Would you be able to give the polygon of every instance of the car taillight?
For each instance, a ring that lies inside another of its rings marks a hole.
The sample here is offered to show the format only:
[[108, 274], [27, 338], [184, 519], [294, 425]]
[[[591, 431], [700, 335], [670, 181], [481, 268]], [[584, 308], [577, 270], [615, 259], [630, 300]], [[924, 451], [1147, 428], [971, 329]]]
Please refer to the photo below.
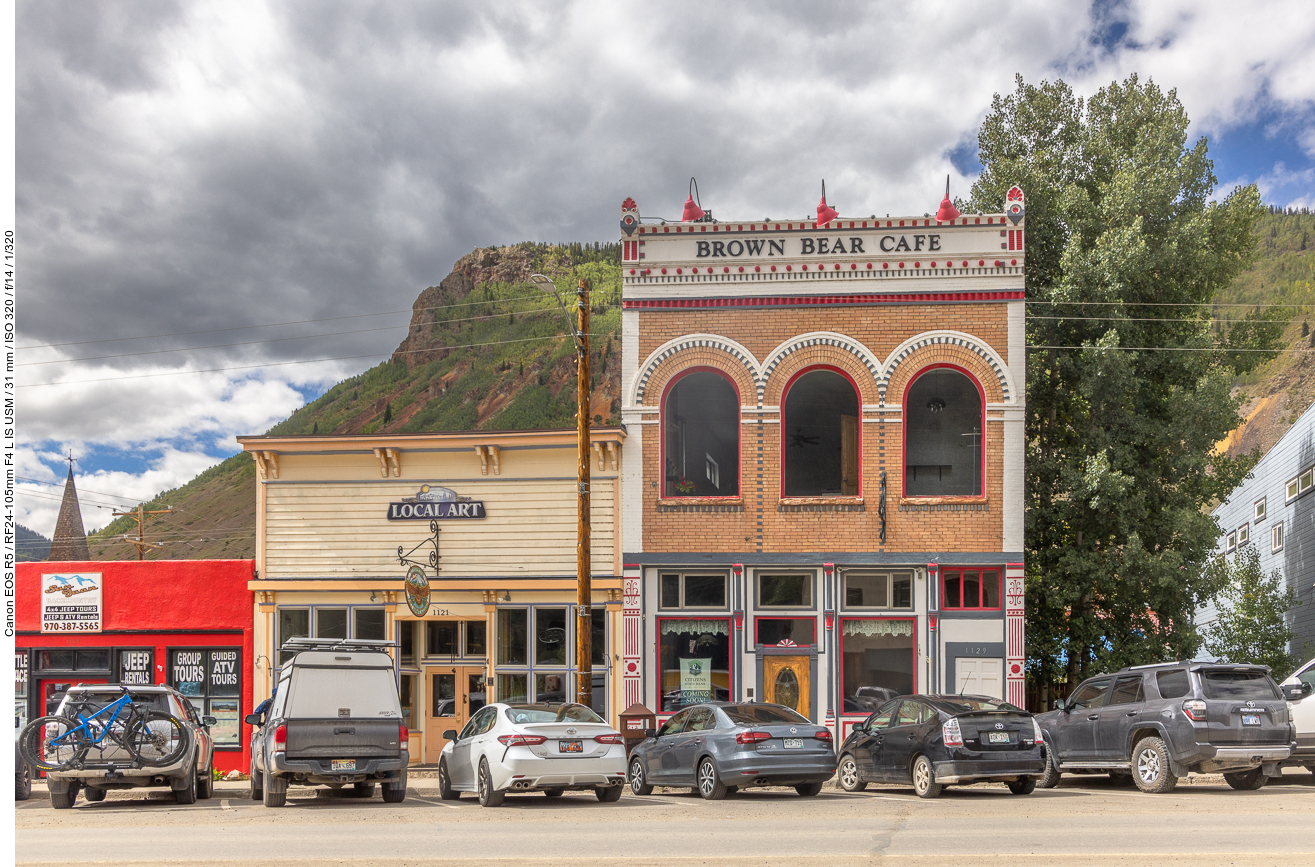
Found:
[[593, 740], [598, 743], [605, 744], [619, 744], [624, 742], [623, 736], [619, 734], [608, 734], [596, 736]]
[[1043, 733], [1035, 717], [1033, 717], [1032, 721], [1034, 732], [1034, 739], [1036, 743], [1042, 743], [1044, 739]]
[[951, 719], [942, 725], [942, 735], [944, 746], [963, 746], [964, 743], [959, 723], [957, 719]]
[[769, 740], [771, 736], [769, 733], [760, 731], [749, 731], [736, 734], [736, 742], [739, 744], [751, 744]]
[[543, 736], [525, 735], [504, 735], [498, 737], [499, 742], [507, 746], [527, 746], [543, 744], [547, 738]]
[[287, 730], [286, 725], [279, 725], [274, 732], [274, 738], [275, 750], [286, 750]]
[[819, 740], [824, 741], [832, 741], [833, 739], [832, 733], [826, 729], [822, 729], [815, 732], [814, 737]]
[[399, 744], [407, 744], [409, 739], [409, 730], [407, 726], [403, 725], [399, 725]]
[[1185, 714], [1191, 719], [1195, 721], [1205, 721], [1207, 716], [1207, 707], [1206, 702], [1199, 700], [1188, 700], [1183, 702], [1182, 707]]

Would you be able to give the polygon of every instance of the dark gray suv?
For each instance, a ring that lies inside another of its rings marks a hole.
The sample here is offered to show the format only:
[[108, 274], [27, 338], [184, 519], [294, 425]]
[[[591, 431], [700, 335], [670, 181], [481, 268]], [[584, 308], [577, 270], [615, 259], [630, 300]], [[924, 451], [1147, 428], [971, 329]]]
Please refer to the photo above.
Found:
[[1055, 701], [1055, 710], [1035, 716], [1044, 734], [1049, 759], [1047, 773], [1039, 786], [1054, 787], [1064, 772], [1105, 771], [1117, 779], [1130, 777], [1143, 792], [1168, 793], [1188, 773], [1221, 773], [1234, 789], [1258, 789], [1280, 772], [1278, 763], [1289, 757], [1294, 736], [1286, 702], [1265, 667], [1196, 662], [1139, 666], [1087, 679], [1068, 698]]

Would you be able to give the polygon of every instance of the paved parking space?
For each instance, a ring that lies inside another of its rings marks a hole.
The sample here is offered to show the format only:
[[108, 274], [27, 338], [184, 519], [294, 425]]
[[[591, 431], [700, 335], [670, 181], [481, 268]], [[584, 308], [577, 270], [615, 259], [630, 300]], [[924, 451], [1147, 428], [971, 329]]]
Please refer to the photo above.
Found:
[[1255, 792], [1236, 792], [1224, 785], [1185, 785], [1169, 795], [1149, 796], [1101, 777], [1069, 778], [1060, 788], [1014, 797], [1003, 785], [950, 788], [940, 799], [923, 801], [904, 788], [874, 787], [856, 795], [829, 788], [816, 798], [801, 798], [790, 790], [749, 790], [714, 803], [677, 789], [603, 805], [590, 793], [570, 793], [554, 800], [538, 795], [509, 795], [503, 808], [482, 809], [472, 796], [444, 803], [424, 779], [412, 786], [404, 803], [395, 805], [293, 788], [286, 808], [274, 810], [246, 798], [239, 787], [225, 787], [211, 800], [183, 807], [163, 793], [113, 793], [103, 802], [58, 812], [39, 799], [18, 804], [16, 827], [19, 864], [137, 863], [222, 864], [255, 861], [270, 865], [318, 862], [353, 864], [685, 864], [922, 864], [1041, 863], [1090, 864], [1208, 863], [1261, 864], [1315, 864], [1315, 777], [1302, 773]]

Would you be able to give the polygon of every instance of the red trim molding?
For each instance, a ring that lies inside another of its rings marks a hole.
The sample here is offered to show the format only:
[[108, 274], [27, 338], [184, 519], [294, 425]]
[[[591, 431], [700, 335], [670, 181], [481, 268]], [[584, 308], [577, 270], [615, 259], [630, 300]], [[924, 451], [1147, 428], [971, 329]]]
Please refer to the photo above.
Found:
[[861, 294], [815, 296], [767, 296], [732, 298], [703, 298], [629, 299], [622, 302], [623, 309], [671, 309], [694, 308], [822, 306], [933, 303], [1000, 302], [1025, 299], [1025, 291], [1012, 291]]

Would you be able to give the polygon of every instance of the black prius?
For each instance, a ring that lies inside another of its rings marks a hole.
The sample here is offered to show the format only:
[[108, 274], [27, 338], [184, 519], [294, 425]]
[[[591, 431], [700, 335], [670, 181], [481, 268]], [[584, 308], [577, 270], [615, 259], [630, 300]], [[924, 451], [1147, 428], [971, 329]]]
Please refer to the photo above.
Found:
[[838, 780], [842, 790], [859, 792], [871, 782], [911, 785], [921, 798], [937, 797], [946, 785], [1003, 781], [1015, 795], [1031, 794], [1046, 768], [1043, 738], [1031, 714], [1008, 703], [982, 696], [958, 695], [921, 695], [893, 698], [855, 728], [839, 749]]

